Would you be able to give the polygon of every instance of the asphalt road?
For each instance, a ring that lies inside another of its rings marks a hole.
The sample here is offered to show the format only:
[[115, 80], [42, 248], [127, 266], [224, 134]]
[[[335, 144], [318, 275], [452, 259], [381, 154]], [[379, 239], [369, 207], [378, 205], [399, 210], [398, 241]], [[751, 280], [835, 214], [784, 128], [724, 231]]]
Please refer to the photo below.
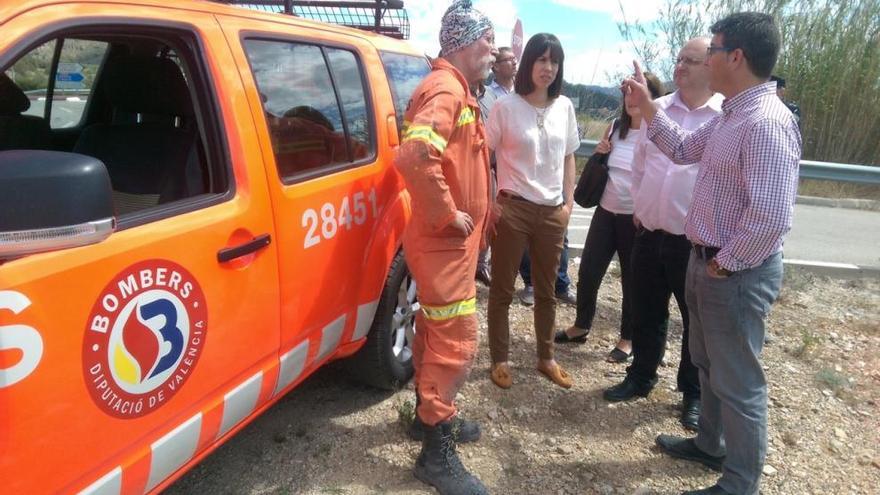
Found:
[[[786, 239], [784, 250], [785, 259], [789, 262], [823, 265], [828, 264], [839, 264], [854, 265], [864, 268], [880, 268], [880, 212], [874, 211], [796, 204], [793, 227]], [[583, 247], [593, 210], [576, 207], [569, 225], [569, 239], [570, 249], [579, 252]]]

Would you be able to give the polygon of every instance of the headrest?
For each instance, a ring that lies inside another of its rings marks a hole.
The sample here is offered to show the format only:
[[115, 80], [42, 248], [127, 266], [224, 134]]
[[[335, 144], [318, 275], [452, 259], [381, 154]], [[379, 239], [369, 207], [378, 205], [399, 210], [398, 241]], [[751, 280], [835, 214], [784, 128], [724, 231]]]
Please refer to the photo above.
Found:
[[26, 111], [30, 106], [30, 101], [24, 92], [4, 73], [0, 71], [0, 115], [18, 115]]
[[108, 61], [102, 78], [107, 82], [107, 93], [113, 106], [126, 112], [172, 116], [190, 116], [194, 114], [190, 96], [184, 76], [177, 64], [168, 58], [146, 57], [137, 57], [133, 56]]

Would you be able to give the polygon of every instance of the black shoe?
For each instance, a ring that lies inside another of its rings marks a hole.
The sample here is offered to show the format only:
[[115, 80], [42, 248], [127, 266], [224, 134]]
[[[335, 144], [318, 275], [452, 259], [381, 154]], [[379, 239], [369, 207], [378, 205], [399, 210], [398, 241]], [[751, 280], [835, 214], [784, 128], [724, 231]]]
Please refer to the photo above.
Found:
[[[457, 415], [451, 420], [452, 426], [453, 437], [456, 443], [468, 443], [475, 442], [481, 438], [481, 428], [477, 422], [466, 420]], [[426, 428], [428, 428], [416, 414], [407, 433], [411, 439], [418, 441], [423, 441]]]
[[560, 330], [555, 333], [554, 338], [554, 343], [572, 343], [581, 344], [585, 343], [590, 332], [589, 329], [586, 332], [578, 336], [570, 337], [565, 330]]
[[436, 488], [441, 495], [487, 495], [488, 493], [484, 485], [463, 466], [457, 454], [453, 437], [453, 428], [451, 420], [432, 427], [425, 427], [422, 449], [416, 461], [413, 471], [415, 477], [421, 481]]
[[567, 305], [576, 306], [577, 302], [576, 295], [572, 293], [568, 288], [563, 292], [557, 292], [555, 295], [556, 299], [560, 302]]
[[698, 429], [698, 423], [701, 411], [701, 404], [699, 398], [684, 397], [682, 403], [682, 409], [680, 419], [680, 423], [685, 429], [696, 432]]
[[475, 280], [480, 282], [487, 286], [491, 286], [491, 280], [490, 273], [487, 267], [478, 267], [475, 276]]
[[656, 439], [656, 443], [662, 451], [673, 457], [700, 463], [713, 470], [721, 472], [724, 460], [724, 457], [717, 457], [708, 455], [699, 449], [695, 444], [693, 439], [661, 434]]
[[717, 485], [712, 486], [707, 488], [696, 490], [682, 492], [682, 495], [733, 495], [723, 489]]
[[603, 397], [606, 401], [615, 402], [627, 401], [636, 397], [647, 397], [653, 387], [641, 387], [636, 384], [635, 381], [627, 377], [619, 384], [606, 389], [603, 393]]
[[624, 363], [628, 361], [632, 354], [632, 352], [626, 352], [615, 346], [615, 348], [610, 352], [606, 358], [606, 362], [615, 364]]

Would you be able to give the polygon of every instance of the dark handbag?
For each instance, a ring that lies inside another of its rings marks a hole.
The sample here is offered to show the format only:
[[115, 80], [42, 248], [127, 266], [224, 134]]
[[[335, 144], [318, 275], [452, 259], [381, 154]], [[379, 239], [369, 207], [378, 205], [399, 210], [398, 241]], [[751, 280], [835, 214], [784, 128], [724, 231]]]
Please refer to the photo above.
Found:
[[[578, 180], [574, 193], [574, 201], [582, 207], [587, 208], [598, 206], [607, 183], [609, 171], [607, 163], [610, 154], [594, 153], [588, 160]], [[608, 137], [617, 130], [619, 121], [615, 120], [612, 125], [612, 130]]]
[[605, 187], [608, 179], [608, 154], [594, 153], [587, 162], [582, 172], [574, 191], [574, 201], [583, 208], [591, 208], [598, 205], [604, 192]]

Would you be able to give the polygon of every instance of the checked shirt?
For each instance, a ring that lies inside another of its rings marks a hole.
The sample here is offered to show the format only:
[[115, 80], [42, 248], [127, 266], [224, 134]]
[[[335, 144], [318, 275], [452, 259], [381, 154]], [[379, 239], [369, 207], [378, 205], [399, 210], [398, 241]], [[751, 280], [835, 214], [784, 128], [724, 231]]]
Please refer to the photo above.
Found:
[[785, 234], [790, 230], [798, 180], [798, 170], [801, 153], [801, 137], [794, 117], [775, 93], [775, 83], [771, 82], [754, 86], [724, 101], [722, 105], [722, 113], [692, 132], [685, 131], [659, 110], [648, 128], [648, 137], [677, 164], [700, 163], [693, 200], [685, 221], [685, 235], [695, 244], [721, 248], [715, 258], [720, 266], [734, 272], [758, 266], [769, 256], [781, 250]]

